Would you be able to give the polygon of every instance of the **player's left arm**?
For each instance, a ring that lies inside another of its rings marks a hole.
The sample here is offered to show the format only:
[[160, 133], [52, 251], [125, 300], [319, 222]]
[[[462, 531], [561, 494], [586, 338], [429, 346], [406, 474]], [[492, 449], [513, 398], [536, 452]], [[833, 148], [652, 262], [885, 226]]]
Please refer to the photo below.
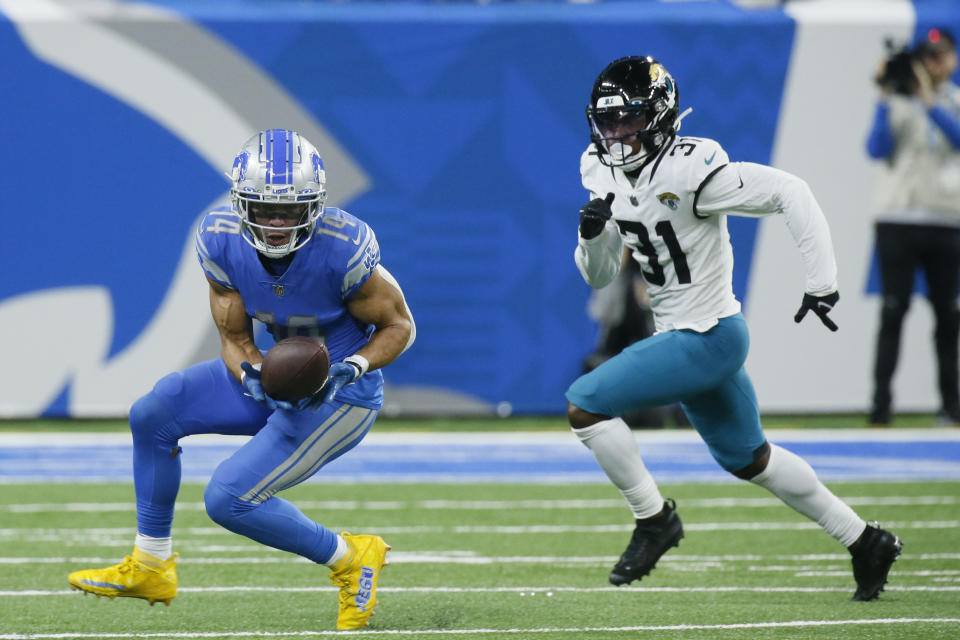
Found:
[[357, 351], [355, 355], [365, 359], [368, 364], [364, 371], [380, 368], [390, 363], [413, 344], [416, 334], [414, 321], [401, 289], [395, 278], [381, 265], [377, 265], [368, 278], [347, 301], [347, 308], [350, 314], [362, 324], [370, 324], [375, 328], [367, 344]]
[[808, 184], [802, 179], [787, 172], [767, 166], [745, 162], [729, 164], [710, 175], [698, 189], [693, 212], [699, 216], [718, 214], [757, 217], [781, 213], [800, 252], [806, 271], [806, 287], [801, 306], [795, 316], [795, 321], [800, 322], [808, 311], [813, 311], [830, 330], [837, 331], [837, 325], [827, 316], [839, 299], [837, 280], [837, 266], [828, 223]]

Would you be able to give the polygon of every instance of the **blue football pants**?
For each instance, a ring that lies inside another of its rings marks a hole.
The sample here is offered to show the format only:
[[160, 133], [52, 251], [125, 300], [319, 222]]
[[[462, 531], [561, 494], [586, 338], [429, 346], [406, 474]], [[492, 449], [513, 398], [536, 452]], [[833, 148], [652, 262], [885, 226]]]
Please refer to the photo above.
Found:
[[749, 334], [742, 313], [721, 319], [716, 326], [703, 333], [687, 330], [667, 331], [639, 341], [575, 381], [565, 394], [569, 402], [587, 412], [615, 417], [632, 410], [679, 402], [692, 424], [706, 443], [712, 455], [725, 470], [733, 472], [743, 469], [754, 462], [754, 452], [765, 444], [754, 387], [743, 366], [749, 348]]
[[180, 439], [189, 435], [209, 433], [253, 436], [240, 448], [218, 466], [203, 495], [208, 514], [219, 525], [269, 546], [299, 554], [321, 564], [328, 560], [336, 548], [336, 534], [305, 516], [297, 507], [273, 494], [305, 481], [326, 464], [358, 445], [376, 418], [376, 410], [335, 401], [323, 404], [319, 411], [270, 411], [266, 406], [244, 395], [244, 387], [230, 374], [222, 359], [217, 358], [166, 376], [131, 407], [130, 420], [134, 449], [134, 469], [138, 532], [153, 537], [170, 537], [175, 501], [181, 480]]

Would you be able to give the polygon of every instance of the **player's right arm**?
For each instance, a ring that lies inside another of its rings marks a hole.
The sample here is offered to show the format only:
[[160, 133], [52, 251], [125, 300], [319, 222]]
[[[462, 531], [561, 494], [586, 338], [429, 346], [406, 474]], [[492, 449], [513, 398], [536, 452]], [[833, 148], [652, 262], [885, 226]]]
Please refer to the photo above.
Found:
[[255, 364], [262, 362], [261, 353], [254, 343], [251, 318], [246, 314], [244, 303], [238, 291], [223, 286], [208, 278], [210, 305], [212, 315], [221, 339], [222, 348], [221, 355], [228, 369], [237, 380], [241, 380], [241, 362], [245, 361]]
[[[593, 197], [581, 210], [578, 238], [578, 245], [575, 251], [575, 262], [585, 281], [593, 288], [602, 288], [614, 280], [619, 272], [622, 262], [623, 245], [622, 238], [616, 225], [611, 218], [610, 205], [615, 197], [611, 192], [604, 198]], [[590, 224], [595, 225], [596, 229], [590, 229]]]
[[580, 169], [583, 187], [590, 193], [590, 201], [581, 208], [578, 230], [578, 244], [575, 250], [575, 262], [584, 280], [593, 288], [602, 288], [614, 280], [619, 272], [622, 263], [623, 241], [618, 228], [612, 217], [611, 205], [615, 197], [600, 177], [606, 168], [597, 161], [592, 143], [581, 156]]

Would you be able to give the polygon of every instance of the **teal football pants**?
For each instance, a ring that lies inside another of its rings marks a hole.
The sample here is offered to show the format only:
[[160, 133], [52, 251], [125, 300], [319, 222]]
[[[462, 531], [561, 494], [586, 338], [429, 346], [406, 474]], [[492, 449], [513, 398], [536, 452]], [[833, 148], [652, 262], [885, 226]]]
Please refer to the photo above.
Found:
[[732, 472], [745, 468], [754, 462], [754, 452], [764, 445], [765, 439], [760, 422], [758, 406], [753, 386], [743, 366], [749, 348], [749, 333], [741, 313], [720, 320], [716, 326], [703, 333], [687, 330], [674, 330], [658, 334], [635, 343], [574, 382], [565, 394], [569, 402], [587, 412], [614, 417], [622, 415], [628, 411], [679, 402], [693, 425], [704, 440], [713, 456], [724, 469]]

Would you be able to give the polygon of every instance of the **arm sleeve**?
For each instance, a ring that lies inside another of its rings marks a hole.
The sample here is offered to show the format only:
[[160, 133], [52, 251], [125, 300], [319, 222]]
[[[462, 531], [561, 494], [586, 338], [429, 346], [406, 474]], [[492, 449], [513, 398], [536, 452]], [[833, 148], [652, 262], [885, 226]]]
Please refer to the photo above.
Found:
[[960, 149], [960, 120], [949, 111], [941, 106], [934, 106], [928, 112], [931, 119], [942, 131], [954, 149]]
[[578, 268], [585, 281], [593, 288], [602, 288], [614, 280], [620, 271], [623, 246], [622, 239], [616, 224], [612, 219], [607, 221], [604, 230], [597, 236], [588, 240], [578, 235], [578, 245], [575, 251], [575, 261]]
[[895, 147], [895, 137], [890, 123], [889, 112], [889, 103], [882, 101], [877, 103], [872, 127], [869, 133], [866, 143], [867, 152], [873, 159], [882, 159], [890, 157]]
[[837, 267], [830, 232], [825, 216], [806, 182], [791, 174], [768, 166], [751, 163], [739, 162], [728, 165], [710, 176], [699, 189], [694, 211], [698, 215], [731, 215], [753, 217], [781, 214], [800, 252], [806, 271], [806, 292], [815, 295], [824, 295], [837, 291]]

